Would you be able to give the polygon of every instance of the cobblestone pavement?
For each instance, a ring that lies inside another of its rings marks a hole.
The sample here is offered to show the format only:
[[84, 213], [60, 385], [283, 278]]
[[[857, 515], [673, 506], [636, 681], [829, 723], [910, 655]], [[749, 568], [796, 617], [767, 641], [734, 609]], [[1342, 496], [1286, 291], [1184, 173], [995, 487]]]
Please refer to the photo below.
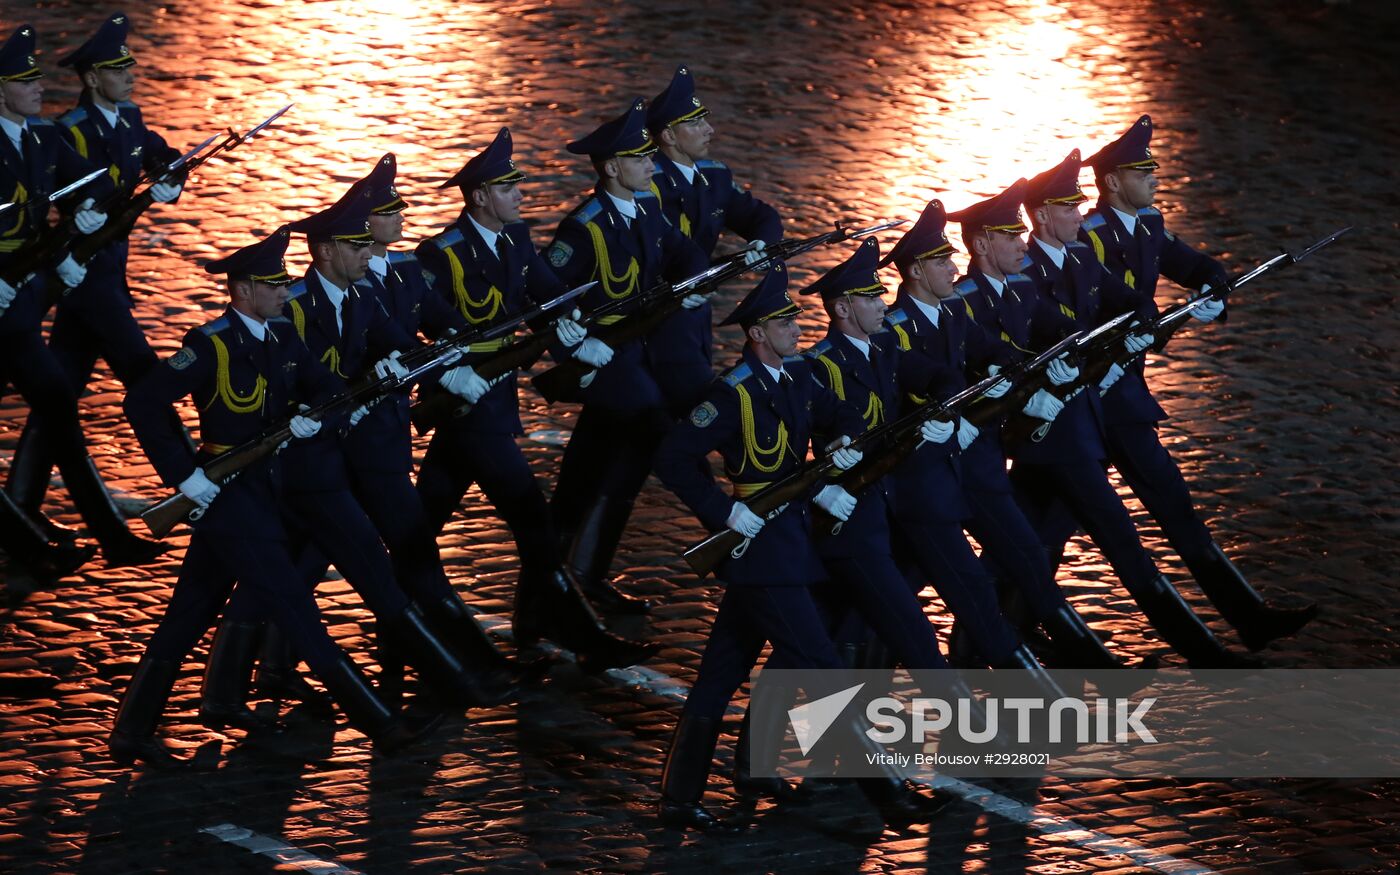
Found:
[[[297, 102], [274, 136], [204, 171], [177, 206], [156, 207], [135, 234], [131, 274], [140, 318], [163, 353], [223, 303], [195, 264], [330, 200], [386, 150], [398, 153], [413, 238], [455, 215], [454, 195], [434, 188], [506, 122], [514, 131], [538, 246], [589, 183], [586, 165], [561, 147], [634, 96], [655, 94], [681, 60], [692, 65], [718, 131], [716, 153], [788, 218], [791, 233], [812, 233], [836, 218], [910, 217], [935, 192], [956, 207], [1057, 162], [1072, 145], [1091, 150], [1146, 110], [1155, 118], [1169, 225], [1237, 270], [1346, 224], [1358, 230], [1312, 263], [1244, 291], [1228, 325], [1187, 328], [1150, 375], [1172, 418], [1165, 433], [1219, 539], [1260, 586], [1324, 602], [1324, 616], [1266, 654], [1278, 666], [1380, 667], [1400, 664], [1400, 606], [1391, 589], [1400, 567], [1396, 497], [1400, 328], [1389, 290], [1397, 271], [1400, 7], [1391, 2], [994, 0], [970, 5], [918, 0], [890, 4], [615, 2], [513, 3], [187, 0], [134, 7], [139, 102], [177, 146]], [[125, 772], [104, 757], [115, 703], [166, 601], [185, 543], [149, 569], [85, 572], [45, 589], [10, 574], [0, 616], [0, 869], [6, 872], [267, 871], [451, 872], [472, 870], [1129, 872], [1134, 871], [1384, 871], [1400, 860], [1400, 784], [1377, 780], [999, 782], [923, 829], [887, 834], [860, 801], [840, 791], [801, 813], [766, 811], [758, 828], [737, 839], [700, 839], [661, 831], [651, 812], [662, 752], [703, 643], [718, 591], [685, 571], [678, 555], [701, 530], [655, 482], [645, 491], [620, 558], [627, 587], [663, 601], [647, 623], [667, 646], [642, 675], [588, 677], [564, 663], [519, 705], [459, 718], [411, 758], [376, 760], [361, 737], [290, 714], [295, 731], [280, 740], [220, 735], [194, 724], [199, 656], [184, 672], [165, 727], [176, 745], [217, 770], [187, 777]], [[507, 616], [516, 560], [504, 528], [473, 492], [442, 541], [461, 591], [480, 611]], [[116, 489], [150, 500], [161, 490], [119, 413], [120, 386], [104, 371], [81, 405], [94, 455]], [[105, 10], [81, 2], [5, 3], [3, 21], [39, 27], [50, 113], [74, 100], [74, 78], [53, 62], [94, 28]], [[1075, 603], [1116, 648], [1144, 655], [1166, 648], [1121, 610], [1126, 599], [1095, 552], [1078, 548], [1063, 576]], [[549, 407], [527, 392], [528, 456], [551, 479], [575, 409]], [[327, 622], [345, 647], [364, 654], [368, 615], [340, 581], [321, 587]], [[6, 460], [26, 411], [9, 397], [0, 411]], [[1143, 533], [1172, 575], [1185, 576], [1142, 515]], [[799, 282], [841, 255], [827, 250], [794, 267]], [[48, 508], [63, 522], [78, 524], [58, 489]], [[736, 352], [738, 336], [721, 331], [721, 361]]]

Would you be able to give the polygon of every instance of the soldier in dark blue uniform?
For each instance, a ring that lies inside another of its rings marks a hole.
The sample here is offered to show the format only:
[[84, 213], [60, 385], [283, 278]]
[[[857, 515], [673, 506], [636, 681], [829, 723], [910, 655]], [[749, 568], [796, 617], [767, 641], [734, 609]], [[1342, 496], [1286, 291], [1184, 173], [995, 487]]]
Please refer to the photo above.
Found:
[[[75, 393], [58, 358], [44, 342], [40, 327], [48, 307], [47, 289], [55, 280], [42, 269], [27, 277], [0, 278], [0, 384], [12, 383], [30, 405], [31, 417], [46, 429], [53, 460], [58, 464], [68, 490], [86, 525], [115, 564], [127, 559], [148, 543], [133, 535], [111, 505], [106, 489], [87, 455], [78, 418]], [[17, 27], [0, 49], [0, 199], [16, 205], [0, 215], [0, 277], [12, 271], [48, 226], [48, 194], [96, 169], [64, 141], [58, 128], [38, 116], [42, 101], [42, 73], [34, 58], [36, 35], [31, 25]], [[91, 559], [93, 550], [64, 539], [51, 543], [57, 532], [20, 509], [6, 494], [0, 495], [0, 539], [9, 557], [44, 579], [62, 577]], [[60, 204], [80, 233], [92, 233], [106, 221], [106, 215], [94, 209], [95, 199], [112, 193], [112, 180], [104, 175], [71, 197], [79, 205]], [[61, 282], [69, 287], [81, 284], [85, 270], [69, 255], [55, 268]]]
[[[1164, 639], [1198, 667], [1224, 667], [1237, 664], [1235, 656], [1226, 651], [1183, 601], [1144, 548], [1127, 510], [1107, 477], [1103, 433], [1103, 412], [1100, 394], [1123, 376], [1116, 364], [1097, 386], [1077, 393], [1053, 422], [1041, 424], [1029, 439], [1007, 448], [1014, 461], [1011, 476], [1017, 500], [1043, 540], [1058, 529], [1058, 517], [1066, 513], [1088, 532], [1126, 588]], [[1102, 269], [1089, 247], [1077, 240], [1080, 223], [1079, 205], [1086, 199], [1078, 184], [1081, 159], [1076, 149], [1061, 164], [1029, 181], [1022, 198], [1035, 228], [1022, 274], [1029, 278], [1041, 302], [1055, 307], [1079, 329], [1091, 330], [1108, 317], [1143, 307], [1142, 296]], [[1148, 338], [1132, 334], [1126, 341], [1127, 350], [1137, 352], [1150, 346]], [[1081, 634], [1093, 634], [1081, 624]]]
[[[464, 662], [464, 654], [438, 636], [420, 605], [441, 594], [432, 573], [400, 581], [377, 530], [353, 492], [341, 431], [329, 430], [284, 451], [286, 470], [284, 512], [306, 588], [315, 588], [329, 560], [355, 589], [376, 617], [381, 653], [394, 663], [401, 660], [415, 667], [436, 691], [455, 704], [494, 705], [513, 692]], [[293, 288], [284, 313], [313, 356], [341, 380], [358, 380], [369, 374], [408, 373], [397, 361], [398, 354], [415, 343], [390, 317], [371, 290], [356, 285], [367, 270], [372, 237], [367, 223], [373, 195], [368, 188], [357, 186], [331, 208], [288, 225], [288, 229], [307, 234], [313, 269]], [[267, 606], [235, 593], [212, 650], [202, 715], [207, 721], [241, 725], [253, 722], [242, 702], [250, 662], [246, 658], [257, 638], [257, 623], [266, 618]], [[369, 413], [362, 407], [351, 416], [350, 427], [358, 425]]]
[[[733, 824], [712, 815], [700, 804], [726, 704], [755, 664], [766, 641], [773, 646], [769, 666], [839, 669], [841, 661], [810, 588], [827, 577], [813, 544], [808, 502], [797, 500], [768, 520], [750, 511], [743, 500], [804, 464], [813, 431], [840, 436], [839, 446], [866, 429], [859, 410], [813, 379], [812, 362], [794, 354], [801, 332], [794, 319], [801, 309], [786, 294], [786, 270], [777, 264], [723, 324], [740, 323], [749, 337], [740, 362], [714, 381], [705, 399], [664, 441], [657, 454], [657, 473], [711, 531], [729, 528], [748, 539], [740, 556], [727, 558], [716, 573], [726, 586], [697, 677], [682, 712], [662, 776], [660, 815], [666, 825], [714, 831], [733, 829]], [[921, 805], [884, 778], [858, 782], [890, 823], [924, 819], [939, 806]], [[711, 450], [720, 452], [734, 492], [727, 495], [699, 463]], [[832, 454], [839, 469], [858, 463], [861, 454], [843, 446]], [[827, 497], [849, 507], [850, 497], [828, 492]]]
[[[472, 344], [462, 364], [442, 377], [440, 391], [451, 391], [472, 408], [437, 427], [422, 463], [416, 485], [434, 538], [459, 506], [468, 487], [475, 482], [513, 532], [521, 562], [512, 628], [516, 644], [526, 648], [546, 636], [575, 651], [586, 670], [639, 663], [653, 651], [650, 646], [624, 640], [607, 632], [560, 557], [558, 540], [543, 493], [516, 440], [522, 432], [515, 372], [490, 385], [471, 368], [512, 342], [507, 337]], [[459, 187], [466, 204], [452, 227], [417, 247], [422, 277], [431, 283], [437, 306], [447, 307], [473, 329], [488, 329], [558, 295], [566, 288], [532, 244], [528, 227], [520, 219], [520, 182], [526, 178], [513, 161], [510, 132], [502, 127], [491, 144], [442, 185]], [[565, 317], [554, 324], [562, 349], [576, 348], [587, 333], [573, 320]]]
[[[891, 476], [897, 553], [914, 588], [931, 583], [970, 641], [979, 662], [996, 667], [1038, 670], [1039, 664], [1001, 610], [993, 577], [977, 557], [962, 530], [975, 516], [967, 491], [969, 478], [965, 450], [981, 437], [973, 425], [962, 418], [957, 424], [957, 442], [924, 444]], [[1009, 366], [1020, 358], [1015, 348], [984, 331], [972, 317], [970, 305], [957, 297], [952, 256], [956, 251], [946, 236], [946, 214], [942, 203], [934, 199], [882, 263], [896, 265], [902, 278], [895, 304], [885, 319], [901, 352], [898, 373], [904, 408], [954, 394], [967, 387], [967, 373]], [[1011, 388], [1002, 381], [986, 393], [998, 398]]]
[[[606, 609], [641, 612], [650, 605], [620, 592], [606, 579], [634, 501], [647, 476], [653, 454], [687, 388], [677, 394], [670, 351], [644, 339], [613, 350], [596, 338], [588, 338], [572, 350], [572, 356], [596, 368], [579, 388], [583, 406], [563, 458], [551, 509], [556, 527], [567, 550], [566, 559], [592, 602]], [[650, 190], [656, 147], [646, 126], [642, 100], [636, 99], [626, 112], [567, 147], [570, 152], [589, 156], [598, 175], [597, 190], [561, 222], [546, 255], [556, 274], [570, 287], [597, 280], [600, 285], [586, 295], [581, 308], [591, 310], [607, 302], [635, 298], [662, 279], [679, 280], [705, 270], [706, 258], [697, 246], [666, 219], [660, 203]], [[682, 308], [694, 311], [706, 305], [704, 295], [689, 295]]]
[[[663, 214], [683, 235], [692, 239], [707, 257], [712, 257], [722, 230], [728, 229], [750, 242], [749, 261], [758, 260], [766, 244], [779, 241], [784, 231], [777, 211], [739, 186], [726, 164], [709, 158], [713, 130], [707, 109], [695, 94], [694, 78], [684, 64], [677, 69], [670, 84], [648, 104], [647, 122], [657, 146], [650, 191], [659, 199]], [[672, 409], [682, 416], [696, 404], [712, 378], [711, 308], [708, 302], [677, 314], [653, 334], [650, 350], [656, 373]]]
[[[1143, 364], [1139, 360], [1104, 396], [1107, 451], [1111, 461], [1160, 527], [1201, 588], [1250, 649], [1261, 649], [1274, 639], [1292, 634], [1316, 616], [1317, 606], [1281, 607], [1268, 603], [1245, 579], [1216, 543], [1197, 514], [1185, 480], [1158, 438], [1157, 424], [1167, 416], [1153, 398], [1145, 380]], [[1225, 270], [1217, 261], [1197, 251], [1166, 229], [1160, 212], [1154, 206], [1157, 163], [1150, 153], [1151, 119], [1144, 114], [1126, 133], [1085, 161], [1093, 167], [1100, 198], [1083, 225], [1081, 236], [1107, 271], [1143, 296], [1145, 314], [1152, 319], [1158, 314], [1154, 296], [1159, 275], [1191, 289], [1203, 289], [1226, 282]], [[1224, 312], [1224, 304], [1212, 301], [1192, 313], [1201, 321], [1212, 321]]]
[[[136, 60], [126, 45], [128, 18], [120, 12], [111, 16], [88, 41], [59, 63], [75, 68], [85, 86], [77, 106], [58, 118], [56, 127], [77, 153], [97, 167], [106, 167], [120, 194], [132, 194], [144, 170], [156, 171], [180, 156], [161, 137], [145, 127], [140, 109], [130, 100]], [[75, 396], [83, 393], [98, 357], [105, 358], [118, 380], [128, 388], [159, 362], [132, 314], [132, 299], [126, 282], [127, 240], [112, 242], [84, 265], [86, 278], [59, 298], [49, 344], [69, 379]], [[40, 420], [31, 418], [19, 439], [7, 486], [12, 499], [32, 516], [43, 521], [40, 509], [48, 488], [53, 459], [50, 443]], [[161, 542], [119, 536], [102, 547], [109, 566], [143, 565], [165, 550]], [[173, 202], [180, 193], [180, 182], [157, 182], [152, 190], [157, 201]], [[122, 521], [113, 504], [105, 504], [114, 518], [106, 526], [115, 533]], [[76, 535], [48, 523], [55, 535]]]
[[[209, 273], [227, 275], [231, 305], [222, 317], [185, 335], [183, 348], [131, 389], [123, 407], [144, 450], [166, 486], [177, 488], [201, 508], [171, 601], [123, 697], [108, 747], [115, 761], [126, 765], [139, 758], [157, 769], [178, 764], [154, 733], [183, 659], [215, 621], [234, 587], [264, 607], [295, 642], [299, 651], [356, 728], [371, 737], [380, 750], [392, 751], [413, 740], [420, 733], [384, 705], [353, 663], [326, 633], [314, 600], [292, 558], [280, 510], [284, 459], [275, 454], [250, 466], [221, 486], [210, 481], [201, 465], [292, 417], [293, 444], [340, 425], [294, 416], [297, 403], [324, 403], [346, 387], [313, 357], [281, 314], [289, 279], [282, 261], [290, 234], [284, 227], [270, 237], [205, 266]], [[192, 455], [181, 432], [171, 427], [170, 406], [189, 394], [199, 411], [201, 448]]]

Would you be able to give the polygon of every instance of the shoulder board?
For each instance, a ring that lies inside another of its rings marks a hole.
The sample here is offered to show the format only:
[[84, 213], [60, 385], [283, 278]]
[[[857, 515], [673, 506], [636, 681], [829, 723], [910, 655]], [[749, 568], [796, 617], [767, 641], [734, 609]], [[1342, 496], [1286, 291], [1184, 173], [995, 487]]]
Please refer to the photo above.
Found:
[[720, 161], [709, 159], [701, 159], [696, 161], [696, 166], [701, 169], [728, 170], [727, 165]]
[[788, 356], [783, 358], [783, 363], [785, 367], [790, 364], [808, 364], [802, 355], [796, 355]]
[[288, 301], [294, 300], [307, 292], [307, 287], [304, 278], [296, 281], [288, 287]]
[[1094, 230], [1105, 225], [1105, 220], [1102, 214], [1095, 212], [1089, 214], [1083, 222], [1081, 226], [1086, 230]]
[[268, 323], [279, 326], [292, 325], [291, 320], [280, 314], [267, 320]]
[[198, 327], [198, 331], [207, 336], [211, 336], [229, 327], [229, 320], [227, 316], [221, 316], [213, 321]]
[[440, 249], [444, 250], [463, 241], [464, 237], [462, 232], [459, 227], [454, 226], [432, 238], [431, 242]]
[[585, 224], [591, 221], [602, 211], [603, 207], [596, 197], [589, 197], [571, 212], [569, 217], [582, 224]]
[[886, 313], [884, 323], [887, 329], [891, 329], [908, 321], [909, 317], [908, 313], [901, 307], [895, 307]]
[[1078, 249], [1087, 250], [1089, 249], [1088, 245], [1079, 240], [1075, 240], [1065, 244], [1067, 249]]
[[977, 290], [977, 285], [971, 277], [967, 277], [960, 280], [954, 285], [953, 290], [957, 296], [961, 297]]
[[1160, 217], [1161, 215], [1160, 211], [1154, 207], [1147, 207], [1137, 210], [1137, 216], [1153, 216]]
[[747, 362], [742, 361], [721, 375], [721, 379], [731, 387], [737, 386], [752, 375], [752, 370]]
[[634, 197], [638, 199], [644, 198], [648, 198], [648, 199], [657, 197], [656, 193], [650, 189], [642, 191], [634, 192]]
[[[1025, 272], [1006, 275], [1005, 281], [1009, 284], [1015, 282], [1020, 282], [1024, 283], [1032, 281], [1031, 279]], [[1029, 265], [1023, 263], [1022, 267], [1023, 269]]]
[[416, 255], [413, 251], [406, 251], [392, 251], [387, 254], [387, 260], [390, 264], [397, 265], [416, 264], [417, 260]]
[[53, 126], [53, 120], [35, 116], [27, 119], [29, 126], [34, 127], [49, 127]]
[[832, 343], [827, 339], [823, 339], [812, 346], [802, 353], [801, 357], [809, 359], [816, 359], [828, 353], [833, 347]]
[[1024, 275], [1027, 271], [1033, 267], [1034, 263], [1029, 254], [1023, 256], [1020, 267], [1020, 274]]
[[88, 115], [86, 107], [79, 105], [57, 117], [57, 121], [65, 127], [71, 127], [76, 125], [87, 119]]

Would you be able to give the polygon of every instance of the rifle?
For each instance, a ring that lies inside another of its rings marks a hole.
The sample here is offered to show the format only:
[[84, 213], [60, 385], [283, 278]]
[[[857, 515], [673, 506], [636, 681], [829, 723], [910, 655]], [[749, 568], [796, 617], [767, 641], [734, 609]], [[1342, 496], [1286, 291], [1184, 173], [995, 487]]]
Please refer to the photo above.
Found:
[[[365, 376], [348, 390], [298, 415], [318, 421], [376, 403], [385, 396], [413, 382], [423, 374], [455, 359], [454, 352], [463, 345], [483, 340], [513, 330], [530, 316], [526, 314], [479, 332], [470, 332], [444, 339], [401, 356], [398, 362], [409, 371], [404, 376], [395, 376], [392, 372], [383, 377]], [[207, 477], [216, 484], [223, 485], [245, 468], [275, 452], [291, 437], [289, 422], [265, 430], [255, 437], [215, 457], [203, 466]], [[143, 511], [141, 517], [156, 537], [164, 537], [181, 519], [198, 520], [205, 511], [182, 493], [177, 493]], [[581, 293], [584, 289], [576, 289], [536, 309], [558, 305]]]
[[[142, 191], [126, 199], [124, 203], [111, 205], [115, 213], [103, 226], [89, 235], [72, 242], [73, 259], [84, 264], [103, 248], [112, 242], [128, 236], [139, 218], [154, 202], [153, 185], [178, 174], [188, 175], [214, 158], [250, 141], [294, 106], [289, 103], [243, 135], [229, 128], [224, 135], [214, 134], [176, 159], [154, 174], [145, 174], [133, 185], [133, 189], [148, 181], [152, 183]], [[225, 136], [221, 142], [214, 144], [220, 136]]]
[[996, 375], [1012, 383], [1012, 388], [999, 398], [983, 398], [977, 403], [969, 406], [965, 418], [979, 428], [989, 423], [998, 423], [1008, 415], [1020, 411], [1035, 392], [1047, 385], [1049, 380], [1044, 370], [1049, 362], [1069, 350], [1084, 332], [1076, 331], [1042, 352], [1029, 359], [1021, 360]]
[[[743, 273], [765, 267], [777, 260], [791, 258], [822, 245], [863, 237], [906, 224], [903, 219], [853, 231], [838, 222], [833, 231], [807, 238], [779, 241], [765, 248], [763, 256], [751, 265], [743, 263], [744, 253], [740, 252], [698, 274], [673, 284], [661, 280], [640, 295], [614, 300], [586, 315], [587, 324], [599, 326], [593, 336], [614, 348], [647, 335], [680, 308], [683, 298], [690, 294], [705, 294]], [[552, 403], [573, 394], [593, 367], [575, 359], [570, 359], [534, 377], [532, 383], [546, 401]], [[620, 320], [604, 325], [599, 320], [624, 309], [629, 310]]]
[[[900, 417], [892, 424], [885, 447], [852, 468], [841, 473], [833, 482], [853, 495], [857, 495], [890, 473], [925, 442], [919, 434], [923, 423], [932, 419], [955, 423], [965, 407], [978, 399], [1005, 377], [999, 374], [989, 376], [942, 401], [926, 401]], [[833, 534], [839, 533], [841, 522], [818, 508], [814, 508], [814, 524], [819, 530]]]
[[[557, 333], [552, 325], [545, 329], [533, 332], [518, 343], [513, 343], [486, 359], [472, 366], [478, 376], [491, 383], [514, 370], [527, 369], [539, 359], [557, 339]], [[419, 400], [410, 409], [410, 419], [419, 434], [425, 434], [449, 418], [467, 415], [474, 405], [446, 391], [441, 391]], [[582, 295], [598, 284], [595, 280], [521, 314], [521, 317], [510, 322], [510, 333], [521, 323], [533, 321], [539, 316]], [[509, 332], [497, 332], [486, 339], [505, 335]]]
[[[13, 287], [19, 288], [41, 270], [60, 261], [68, 243], [77, 232], [70, 222], [64, 222], [57, 226], [44, 229], [34, 242], [8, 263], [0, 273], [0, 278]], [[48, 206], [105, 175], [107, 171], [98, 169], [48, 195], [43, 201], [46, 212]], [[6, 203], [5, 208], [29, 206], [28, 201]]]
[[1153, 350], [1160, 353], [1170, 338], [1185, 322], [1187, 317], [1205, 300], [1225, 301], [1235, 289], [1272, 271], [1299, 263], [1321, 249], [1329, 245], [1353, 229], [1350, 225], [1325, 236], [1296, 255], [1289, 254], [1286, 250], [1232, 280], [1228, 280], [1219, 288], [1212, 287], [1210, 291], [1199, 295], [1169, 310], [1155, 321], [1152, 333], [1155, 339]]

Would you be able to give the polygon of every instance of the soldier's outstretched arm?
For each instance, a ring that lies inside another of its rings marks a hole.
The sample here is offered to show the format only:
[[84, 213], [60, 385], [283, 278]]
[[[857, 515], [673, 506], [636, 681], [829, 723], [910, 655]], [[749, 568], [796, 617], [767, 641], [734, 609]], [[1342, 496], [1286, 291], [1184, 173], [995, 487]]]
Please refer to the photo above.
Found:
[[165, 486], [176, 489], [196, 468], [186, 437], [175, 428], [176, 418], [171, 415], [173, 406], [183, 397], [194, 394], [203, 386], [212, 385], [214, 380], [215, 354], [212, 345], [200, 331], [194, 330], [187, 334], [182, 348], [150, 371], [130, 389], [123, 403], [123, 410], [143, 450]]
[[686, 504], [709, 531], [717, 531], [723, 528], [735, 501], [721, 489], [707, 466], [699, 464], [710, 452], [741, 438], [741, 422], [738, 397], [732, 388], [721, 381], [715, 381], [705, 400], [692, 411], [689, 417], [672, 428], [658, 449], [654, 462], [654, 468], [658, 478]]

